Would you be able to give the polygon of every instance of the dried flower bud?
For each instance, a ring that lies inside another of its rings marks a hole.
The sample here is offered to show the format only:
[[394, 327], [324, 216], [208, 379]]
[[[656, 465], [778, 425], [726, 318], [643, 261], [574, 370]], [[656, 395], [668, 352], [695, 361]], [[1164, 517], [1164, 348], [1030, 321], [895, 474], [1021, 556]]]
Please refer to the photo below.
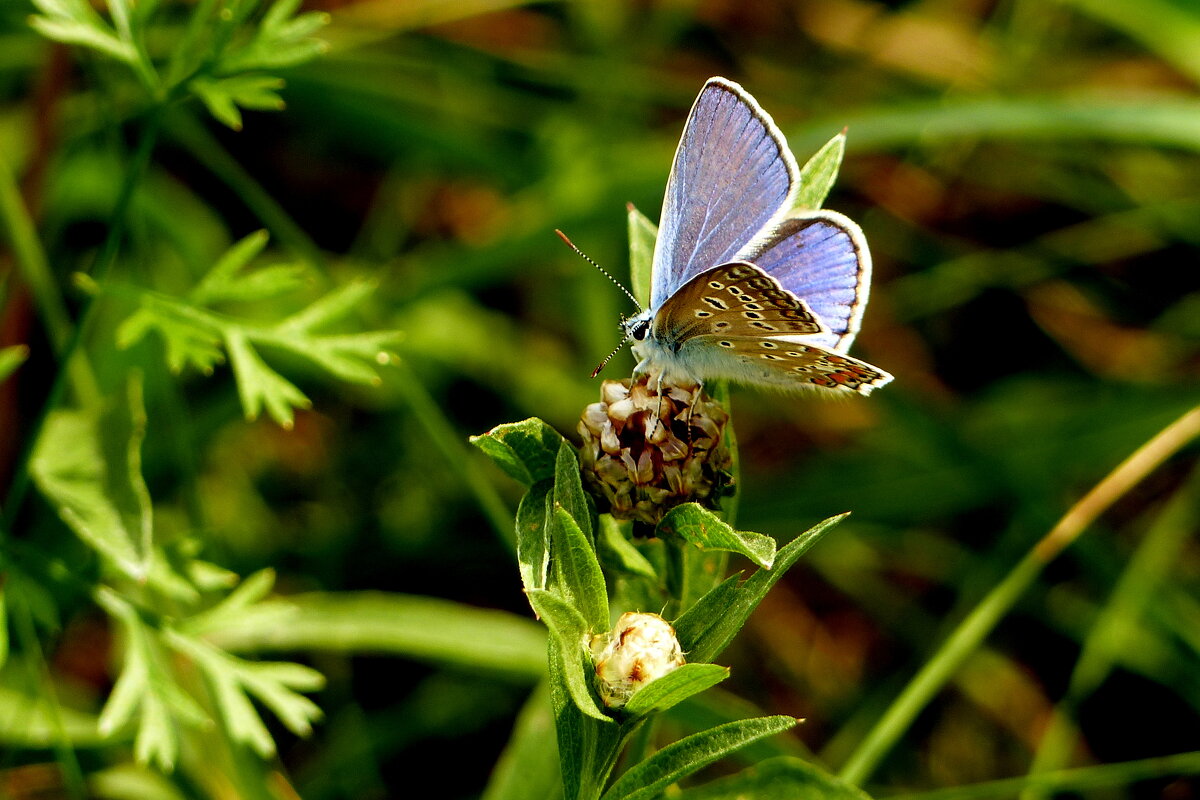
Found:
[[607, 707], [622, 708], [641, 687], [681, 666], [685, 661], [673, 627], [656, 613], [626, 612], [619, 619], [615, 628], [610, 632], [593, 636], [590, 645], [601, 698]]
[[729, 413], [697, 386], [681, 386], [663, 382], [661, 399], [656, 380], [642, 375], [634, 381], [603, 381], [600, 402], [586, 406], [580, 422], [582, 473], [600, 508], [619, 519], [631, 519], [654, 525], [675, 505], [696, 501], [715, 509], [720, 496], [730, 491], [732, 458], [724, 435]]

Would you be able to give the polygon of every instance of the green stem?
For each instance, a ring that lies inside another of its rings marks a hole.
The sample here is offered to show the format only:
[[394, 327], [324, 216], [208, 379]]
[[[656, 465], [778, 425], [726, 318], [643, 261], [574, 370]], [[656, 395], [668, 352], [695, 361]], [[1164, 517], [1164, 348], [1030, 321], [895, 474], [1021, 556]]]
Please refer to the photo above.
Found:
[[323, 277], [328, 275], [327, 263], [320, 249], [299, 224], [295, 222], [283, 207], [224, 149], [216, 138], [192, 117], [180, 114], [173, 117], [168, 126], [171, 134], [186, 146], [192, 156], [215, 176], [233, 190], [242, 201], [283, 244], [306, 261]]
[[[68, 347], [74, 330], [69, 313], [36, 232], [36, 228], [21, 196], [15, 177], [6, 160], [0, 156], [0, 221], [6, 229], [16, 262], [31, 293], [56, 355], [62, 358]], [[73, 358], [66, 363], [74, 390], [81, 404], [91, 406], [98, 400], [99, 392], [94, 374], [84, 358]]]
[[490, 482], [469, 456], [463, 437], [453, 427], [416, 376], [402, 360], [398, 360], [394, 368], [400, 373], [396, 383], [413, 413], [444, 457], [465, 481], [487, 519], [507, 548], [515, 552], [515, 535], [513, 523], [513, 515]]
[[1102, 512], [1167, 458], [1200, 434], [1200, 406], [1186, 413], [1146, 443], [1119, 465], [1066, 513], [1046, 536], [1042, 538], [996, 587], [992, 589], [956, 628], [879, 719], [841, 769], [840, 778], [860, 785], [870, 777], [879, 763], [901, 737], [919, 713], [944, 686], [1040, 574], [1043, 567], [1079, 536]]
[[[95, 260], [91, 276], [97, 282], [103, 282], [111, 270], [126, 226], [128, 211], [135, 190], [147, 168], [161, 124], [162, 107], [155, 107], [149, 114], [114, 206], [106, 238]], [[24, 443], [12, 484], [5, 501], [0, 519], [0, 535], [11, 533], [18, 512], [28, 491], [31, 477], [29, 467], [33, 450], [51, 411], [59, 407], [65, 387], [68, 370], [60, 366], [40, 414]], [[92, 297], [64, 348], [61, 363], [67, 365], [80, 355], [97, 313], [98, 297]]]
[[1047, 793], [1078, 792], [1090, 789], [1110, 789], [1126, 786], [1138, 781], [1170, 776], [1200, 774], [1200, 751], [1126, 762], [1043, 773], [923, 792], [889, 795], [887, 800], [974, 800], [982, 798], [1015, 796], [1023, 790], [1035, 788]]

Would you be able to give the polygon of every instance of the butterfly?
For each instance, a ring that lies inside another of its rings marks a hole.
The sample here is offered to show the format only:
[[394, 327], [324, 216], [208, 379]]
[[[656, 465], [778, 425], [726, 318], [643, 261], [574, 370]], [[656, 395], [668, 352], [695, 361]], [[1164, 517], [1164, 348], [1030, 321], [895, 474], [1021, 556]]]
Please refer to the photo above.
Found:
[[869, 293], [871, 260], [865, 239], [858, 225], [836, 211], [795, 209], [800, 171], [781, 132], [755, 99], [738, 84], [716, 76], [708, 80], [690, 110], [669, 176], [652, 264], [650, 307], [621, 324], [639, 362], [634, 372], [658, 375], [660, 381], [701, 383], [713, 377], [788, 390], [814, 387], [865, 394], [893, 379], [887, 372], [846, 354], [859, 329]]

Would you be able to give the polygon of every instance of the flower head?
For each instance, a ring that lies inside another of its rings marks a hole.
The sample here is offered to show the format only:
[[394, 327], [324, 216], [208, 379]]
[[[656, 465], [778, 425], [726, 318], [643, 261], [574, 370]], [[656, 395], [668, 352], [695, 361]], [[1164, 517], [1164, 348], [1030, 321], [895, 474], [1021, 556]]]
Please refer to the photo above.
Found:
[[592, 637], [590, 647], [595, 667], [599, 691], [606, 706], [612, 708], [622, 708], [641, 687], [670, 672], [686, 662], [672, 626], [660, 616], [652, 613], [626, 612], [620, 618], [612, 631]]
[[730, 491], [732, 458], [725, 434], [729, 414], [699, 387], [661, 382], [661, 396], [657, 379], [641, 376], [633, 381], [604, 381], [601, 390], [602, 401], [587, 406], [580, 422], [582, 473], [600, 508], [618, 518], [656, 524], [671, 508], [686, 502], [699, 502], [714, 509], [720, 497]]

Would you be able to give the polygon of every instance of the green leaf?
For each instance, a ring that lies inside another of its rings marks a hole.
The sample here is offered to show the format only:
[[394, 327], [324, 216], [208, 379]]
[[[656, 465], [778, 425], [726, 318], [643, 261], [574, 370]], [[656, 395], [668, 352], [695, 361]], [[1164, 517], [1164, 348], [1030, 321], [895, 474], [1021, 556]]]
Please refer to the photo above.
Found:
[[238, 285], [237, 274], [252, 261], [261, 254], [269, 240], [269, 233], [265, 230], [258, 230], [244, 237], [230, 247], [223, 253], [200, 281], [188, 294], [188, 299], [197, 305], [208, 305], [228, 298], [231, 287]]
[[679, 795], [679, 800], [747, 800], [754, 798], [777, 800], [870, 800], [869, 796], [859, 788], [825, 772], [813, 764], [794, 757], [782, 757], [764, 761], [749, 769], [698, 787], [686, 789]]
[[549, 496], [553, 489], [553, 481], [546, 479], [534, 484], [524, 496], [519, 505], [516, 517], [516, 550], [523, 585], [525, 589], [545, 589], [548, 585], [550, 558], [550, 534], [548, 525], [551, 515]]
[[625, 713], [636, 716], [666, 710], [688, 698], [716, 685], [727, 678], [731, 672], [728, 667], [712, 664], [687, 663], [646, 685], [634, 693], [624, 708]]
[[604, 556], [603, 560], [607, 566], [653, 581], [658, 581], [658, 575], [650, 561], [624, 535], [618, 522], [607, 513], [599, 517], [599, 528], [597, 540], [598, 551]]
[[226, 346], [237, 382], [239, 394], [245, 415], [250, 420], [256, 419], [265, 405], [269, 415], [283, 428], [292, 429], [294, 422], [294, 409], [309, 409], [312, 403], [296, 386], [268, 367], [257, 354], [242, 333], [228, 330], [225, 337]]
[[761, 567], [770, 569], [774, 561], [776, 546], [773, 538], [757, 533], [735, 530], [711, 512], [696, 503], [687, 503], [674, 508], [661, 520], [657, 529], [660, 536], [675, 535], [704, 549], [740, 553]]
[[845, 150], [846, 135], [844, 131], [832, 138], [813, 155], [800, 171], [799, 189], [793, 205], [793, 211], [816, 210], [822, 207], [835, 182], [842, 163]]
[[147, 306], [134, 312], [121, 323], [116, 332], [116, 343], [119, 348], [125, 349], [134, 345], [152, 331], [157, 330], [163, 339], [166, 350], [166, 361], [171, 372], [178, 374], [188, 365], [192, 365], [203, 374], [211, 375], [216, 365], [224, 362], [224, 356], [220, 348], [221, 336], [206, 326], [201, 326], [190, 320], [180, 319], [169, 314], [156, 313]]
[[215, 79], [197, 78], [188, 85], [216, 119], [234, 130], [242, 130], [241, 108], [256, 110], [278, 111], [286, 107], [278, 92], [286, 84], [283, 80], [274, 76], [250, 74]]
[[517, 716], [512, 733], [494, 768], [480, 800], [527, 800], [531, 798], [552, 798], [561, 787], [558, 750], [551, 735], [551, 729], [554, 723], [547, 682], [543, 681], [531, 695]]
[[630, 266], [632, 291], [635, 297], [644, 308], [648, 308], [650, 304], [653, 256], [657, 235], [657, 227], [630, 203], [627, 207], [627, 223], [630, 251]]
[[583, 714], [597, 720], [612, 723], [611, 719], [602, 712], [593, 695], [589, 675], [590, 671], [584, 668], [585, 658], [590, 668], [591, 660], [586, 648], [587, 625], [581, 614], [567, 602], [550, 592], [543, 590], [533, 590], [526, 593], [535, 611], [551, 631], [552, 637], [557, 643], [563, 669], [562, 680], [573, 702]]
[[[77, 747], [98, 746], [107, 743], [98, 730], [95, 716], [59, 704], [52, 699], [56, 695], [51, 686], [32, 687], [27, 692], [16, 689], [19, 682], [12, 679], [11, 671], [0, 678], [0, 745], [9, 753], [15, 748], [32, 749], [48, 749], [67, 743]], [[8, 669], [24, 669], [14, 654]]]
[[28, 358], [29, 352], [29, 348], [24, 345], [14, 345], [0, 349], [0, 383], [8, 377]]
[[562, 506], [555, 503], [551, 520], [551, 562], [555, 581], [554, 585], [582, 616], [588, 633], [607, 630], [609, 622], [607, 590], [602, 572], [591, 543], [572, 517]]
[[778, 552], [772, 570], [759, 570], [739, 585], [737, 576], [732, 576], [707, 594], [673, 622], [682, 648], [694, 662], [709, 662], [723, 650], [738, 632], [769, 590], [797, 560], [848, 514], [842, 514], [825, 520], [797, 537]]
[[55, 411], [49, 415], [31, 459], [31, 473], [42, 494], [53, 504], [62, 519], [79, 537], [127, 575], [141, 581], [147, 573], [152, 531], [150, 496], [141, 474], [141, 448], [146, 423], [139, 380], [130, 380], [123, 397], [109, 402], [99, 414], [71, 411]]
[[312, 36], [329, 22], [329, 15], [323, 12], [309, 12], [292, 17], [300, 5], [294, 0], [278, 0], [268, 10], [248, 44], [230, 50], [221, 58], [217, 67], [218, 73], [226, 75], [251, 70], [272, 69], [293, 66], [309, 60], [325, 52], [328, 48], [326, 43]]
[[7, 590], [7, 582], [2, 578], [0, 578], [0, 670], [3, 669], [8, 659], [10, 646], [8, 629]]
[[584, 714], [574, 701], [568, 689], [568, 682], [561, 649], [552, 643], [549, 654], [549, 686], [561, 767], [560, 768], [565, 798], [595, 798], [599, 796], [613, 767], [628, 728], [614, 724], [606, 718], [602, 720]]
[[[311, 593], [254, 603], [237, 612], [195, 616], [180, 626], [181, 632], [203, 638], [226, 650], [242, 653], [308, 651], [324, 651], [349, 654], [378, 653], [400, 656], [460, 669], [493, 674], [532, 683], [545, 675], [545, 629], [533, 620], [505, 612], [481, 609], [435, 598], [377, 592]], [[248, 578], [237, 592], [252, 592], [263, 586]]]
[[564, 439], [560, 444], [555, 463], [554, 502], [566, 510], [579, 526], [589, 543], [594, 541], [592, 518], [592, 509], [582, 485], [578, 456], [574, 447]]
[[603, 796], [601, 800], [652, 800], [672, 784], [748, 744], [791, 728], [798, 722], [795, 718], [786, 716], [773, 716], [729, 723], [689, 736], [662, 749], [649, 758], [631, 768], [615, 782]]
[[530, 486], [539, 481], [555, 477], [555, 465], [561, 447], [565, 442], [562, 436], [550, 426], [538, 418], [531, 418], [521, 422], [502, 424], [485, 434], [470, 437], [469, 441], [494, 460], [499, 467], [511, 477], [526, 486]]
[[137, 60], [136, 50], [130, 43], [122, 41], [97, 18], [90, 20], [73, 19], [65, 16], [32, 16], [29, 21], [31, 26], [46, 38], [66, 44], [76, 45], [92, 49], [123, 62], [131, 64]]

